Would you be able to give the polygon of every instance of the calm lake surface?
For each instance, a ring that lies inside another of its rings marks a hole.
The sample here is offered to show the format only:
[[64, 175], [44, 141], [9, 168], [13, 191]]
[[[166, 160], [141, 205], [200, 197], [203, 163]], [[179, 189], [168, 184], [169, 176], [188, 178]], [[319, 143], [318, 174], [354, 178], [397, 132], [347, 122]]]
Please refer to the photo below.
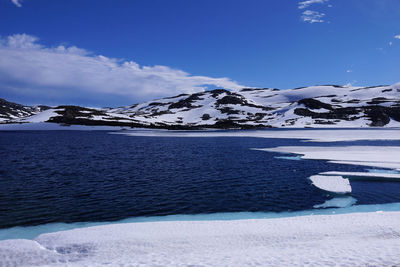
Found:
[[[190, 214], [247, 211], [292, 211], [313, 209], [314, 205], [322, 203], [334, 196], [313, 187], [307, 177], [325, 171], [365, 171], [369, 167], [333, 164], [317, 160], [291, 160], [274, 158], [283, 155], [250, 149], [292, 145], [327, 145], [327, 143], [306, 143], [299, 140], [225, 137], [211, 138], [137, 137], [111, 134], [107, 131], [2, 131], [0, 135], [0, 228], [33, 225], [55, 222], [113, 221], [135, 216], [157, 216], [175, 214]], [[353, 197], [357, 199], [357, 204], [370, 204], [400, 202], [400, 182], [352, 182]], [[361, 141], [328, 143], [333, 146], [354, 145], [400, 145], [400, 141]]]

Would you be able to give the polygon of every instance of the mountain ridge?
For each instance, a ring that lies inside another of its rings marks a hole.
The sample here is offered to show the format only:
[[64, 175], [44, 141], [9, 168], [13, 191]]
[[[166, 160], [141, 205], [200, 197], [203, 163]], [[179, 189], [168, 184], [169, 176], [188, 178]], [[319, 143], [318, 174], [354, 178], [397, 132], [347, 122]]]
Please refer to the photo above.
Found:
[[22, 123], [49, 122], [67, 125], [99, 125], [133, 127], [176, 129], [227, 128], [287, 127], [303, 128], [308, 127], [400, 127], [400, 89], [396, 86], [389, 86], [385, 85], [364, 87], [355, 87], [335, 85], [322, 85], [283, 90], [268, 88], [246, 88], [236, 91], [230, 91], [223, 89], [218, 89], [190, 94], [181, 94], [176, 96], [162, 98], [133, 105], [115, 108], [92, 108], [69, 105], [50, 107], [45, 106], [31, 107], [0, 100], [0, 123]]

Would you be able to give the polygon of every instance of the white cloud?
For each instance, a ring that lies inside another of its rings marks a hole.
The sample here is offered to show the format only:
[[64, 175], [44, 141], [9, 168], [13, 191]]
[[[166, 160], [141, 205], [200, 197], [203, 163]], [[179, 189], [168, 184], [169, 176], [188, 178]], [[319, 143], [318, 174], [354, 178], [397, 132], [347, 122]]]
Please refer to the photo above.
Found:
[[323, 4], [329, 1], [330, 0], [305, 0], [307, 1], [303, 1], [298, 3], [298, 7], [299, 9], [303, 9], [307, 8], [311, 5], [316, 4]]
[[350, 73], [354, 71], [350, 69], [349, 69], [345, 71], [348, 73]]
[[400, 39], [400, 35], [397, 35], [393, 37], [396, 39]]
[[317, 11], [315, 11], [307, 10], [303, 12], [301, 18], [304, 22], [313, 23], [321, 23], [325, 21], [322, 18], [326, 15]]
[[13, 4], [14, 4], [18, 7], [22, 7], [22, 3], [21, 5], [20, 0], [11, 0]]
[[87, 51], [73, 46], [46, 47], [38, 43], [38, 38], [24, 34], [17, 34], [4, 38], [0, 38], [0, 87], [22, 94], [53, 96], [57, 98], [79, 94], [85, 95], [88, 97], [102, 94], [126, 97], [134, 101], [178, 94], [203, 91], [209, 86], [230, 89], [239, 89], [245, 87], [227, 78], [215, 78], [204, 76], [193, 76], [186, 72], [166, 66], [141, 66], [135, 62], [106, 57], [101, 55], [94, 55]]
[[389, 46], [392, 46], [393, 44], [394, 43], [390, 41], [389, 44]]

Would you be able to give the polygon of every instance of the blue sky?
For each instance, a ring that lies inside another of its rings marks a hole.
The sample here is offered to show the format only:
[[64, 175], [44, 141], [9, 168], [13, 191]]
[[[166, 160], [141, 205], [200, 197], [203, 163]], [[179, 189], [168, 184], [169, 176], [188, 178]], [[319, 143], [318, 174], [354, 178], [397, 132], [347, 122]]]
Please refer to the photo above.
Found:
[[235, 90], [244, 86], [259, 87], [270, 87], [284, 89], [321, 84], [351, 84], [355, 86], [389, 84], [400, 82], [400, 1], [396, 0], [234, 0], [111, 0], [82, 1], [74, 0], [0, 0], [0, 97], [27, 104], [73, 104], [99, 106], [113, 106], [126, 105], [155, 98], [199, 91], [209, 88], [225, 88]]

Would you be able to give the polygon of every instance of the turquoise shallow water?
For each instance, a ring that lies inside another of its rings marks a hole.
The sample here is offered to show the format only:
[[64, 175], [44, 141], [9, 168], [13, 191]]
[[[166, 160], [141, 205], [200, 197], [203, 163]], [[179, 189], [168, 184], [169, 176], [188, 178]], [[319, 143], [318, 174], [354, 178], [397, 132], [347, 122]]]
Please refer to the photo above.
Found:
[[125, 223], [161, 222], [166, 221], [196, 221], [219, 220], [237, 220], [260, 219], [266, 219], [283, 218], [299, 216], [317, 215], [329, 215], [344, 214], [362, 212], [387, 212], [400, 211], [400, 203], [389, 203], [391, 204], [358, 205], [342, 208], [319, 209], [291, 212], [271, 212], [267, 213], [263, 212], [248, 212], [226, 213], [205, 214], [187, 215], [174, 215], [151, 217], [135, 217], [113, 222], [84, 222], [65, 224], [67, 223], [56, 223], [25, 227], [15, 227], [7, 229], [0, 229], [0, 240], [11, 239], [33, 239], [41, 234], [74, 229], [103, 225]]

